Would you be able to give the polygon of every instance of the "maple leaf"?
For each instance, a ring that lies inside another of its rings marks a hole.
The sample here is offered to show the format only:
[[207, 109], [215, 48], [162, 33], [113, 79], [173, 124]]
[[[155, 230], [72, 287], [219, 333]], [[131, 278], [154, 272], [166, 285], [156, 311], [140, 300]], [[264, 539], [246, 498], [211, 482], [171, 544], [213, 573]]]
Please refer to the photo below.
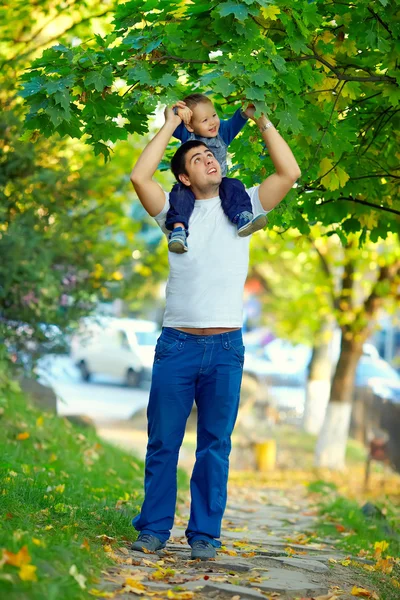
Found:
[[379, 600], [379, 596], [374, 592], [361, 587], [353, 586], [351, 593], [354, 596], [358, 596], [367, 598], [371, 598], [374, 600]]
[[36, 573], [37, 567], [33, 565], [27, 564], [23, 564], [20, 569], [18, 574], [21, 580], [24, 581], [37, 581], [37, 577]]
[[3, 556], [2, 560], [7, 564], [18, 567], [31, 563], [31, 558], [29, 554], [27, 546], [24, 546], [15, 554], [3, 549]]
[[277, 6], [271, 5], [270, 6], [263, 8], [261, 12], [262, 12], [264, 18], [266, 19], [277, 20], [279, 15], [281, 11], [280, 10]]

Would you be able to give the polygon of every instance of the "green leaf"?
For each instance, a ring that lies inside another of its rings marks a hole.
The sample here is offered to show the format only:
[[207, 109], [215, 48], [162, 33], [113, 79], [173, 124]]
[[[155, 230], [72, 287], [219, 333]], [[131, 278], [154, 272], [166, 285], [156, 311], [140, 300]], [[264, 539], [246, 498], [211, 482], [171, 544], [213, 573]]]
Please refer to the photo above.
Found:
[[175, 86], [177, 82], [177, 78], [171, 74], [167, 73], [160, 78], [159, 83], [161, 85], [164, 87]]
[[224, 77], [220, 77], [215, 83], [213, 87], [214, 92], [222, 94], [224, 97], [228, 96], [236, 89], [233, 83], [230, 82], [228, 78]]
[[93, 71], [85, 77], [85, 85], [89, 87], [93, 85], [98, 92], [102, 92], [105, 87], [111, 87], [113, 80], [113, 73], [111, 65], [107, 65], [98, 71]]
[[61, 91], [57, 91], [54, 95], [54, 100], [56, 104], [60, 104], [63, 108], [65, 111], [69, 110], [70, 104], [70, 95], [68, 90], [66, 89], [65, 89]]
[[286, 72], [286, 70], [287, 70], [285, 61], [283, 57], [278, 55], [272, 55], [270, 58], [276, 69], [280, 72]]
[[49, 116], [54, 126], [57, 127], [62, 121], [67, 119], [69, 115], [68, 113], [61, 108], [57, 106], [53, 105], [46, 108], [45, 111]]
[[32, 96], [36, 94], [42, 90], [46, 81], [45, 77], [35, 77], [23, 85], [23, 89], [18, 94], [24, 98]]
[[285, 130], [291, 130], [295, 134], [299, 133], [303, 128], [303, 124], [299, 120], [296, 113], [289, 111], [279, 111], [275, 113], [280, 122], [280, 126]]
[[263, 67], [257, 71], [247, 74], [252, 82], [261, 87], [263, 84], [268, 83], [268, 84], [273, 83], [275, 76], [275, 72], [265, 67]]
[[218, 6], [218, 11], [222, 17], [229, 16], [227, 15], [233, 14], [236, 19], [240, 21], [245, 20], [248, 16], [248, 9], [244, 5], [234, 1], [235, 0], [228, 0], [228, 1]]
[[251, 87], [246, 87], [243, 91], [246, 98], [246, 99], [251, 100], [265, 101], [266, 95], [266, 90], [262, 88], [260, 88], [253, 86], [249, 86]]
[[47, 83], [45, 87], [46, 90], [50, 95], [63, 90], [66, 88], [72, 87], [75, 81], [75, 76], [71, 74], [66, 77], [55, 79]]

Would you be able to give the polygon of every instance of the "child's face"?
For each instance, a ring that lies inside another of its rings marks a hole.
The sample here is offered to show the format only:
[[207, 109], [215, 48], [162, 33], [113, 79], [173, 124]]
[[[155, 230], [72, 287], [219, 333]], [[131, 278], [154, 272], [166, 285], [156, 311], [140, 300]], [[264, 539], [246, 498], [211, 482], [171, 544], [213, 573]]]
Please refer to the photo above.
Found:
[[192, 108], [193, 115], [190, 123], [187, 127], [188, 130], [200, 136], [208, 138], [216, 137], [218, 133], [220, 125], [220, 120], [212, 103], [210, 102], [201, 102]]

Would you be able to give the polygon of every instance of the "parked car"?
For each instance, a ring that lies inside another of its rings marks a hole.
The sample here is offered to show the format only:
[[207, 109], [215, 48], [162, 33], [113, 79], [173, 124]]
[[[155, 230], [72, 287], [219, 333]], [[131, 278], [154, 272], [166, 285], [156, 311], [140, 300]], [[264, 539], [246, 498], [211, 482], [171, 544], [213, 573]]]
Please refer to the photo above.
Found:
[[[287, 416], [301, 417], [304, 410], [308, 369], [311, 358], [311, 348], [301, 344], [292, 344], [287, 341], [276, 338], [265, 345], [258, 343], [256, 336], [248, 334], [244, 336], [246, 348], [246, 354], [244, 366], [244, 373], [256, 380], [265, 392], [258, 395], [279, 410], [282, 417]], [[398, 374], [387, 362], [380, 358], [376, 349], [371, 343], [365, 343], [363, 349], [363, 353], [357, 368], [355, 386], [360, 387], [371, 386], [381, 397], [384, 392], [387, 399], [395, 400], [398, 396]]]
[[78, 331], [71, 340], [71, 358], [78, 368], [84, 381], [89, 381], [93, 375], [105, 375], [120, 379], [129, 386], [136, 387], [151, 373], [155, 346], [160, 333], [157, 324], [151, 321], [108, 317], [91, 317], [83, 320]]

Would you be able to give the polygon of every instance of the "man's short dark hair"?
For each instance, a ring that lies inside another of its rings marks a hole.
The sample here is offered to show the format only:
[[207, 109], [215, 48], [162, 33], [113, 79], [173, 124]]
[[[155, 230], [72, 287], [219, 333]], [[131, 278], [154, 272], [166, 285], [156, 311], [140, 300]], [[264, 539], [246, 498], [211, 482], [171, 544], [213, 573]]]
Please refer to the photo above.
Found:
[[209, 149], [207, 145], [203, 142], [199, 140], [189, 140], [181, 145], [176, 152], [172, 158], [170, 166], [173, 173], [177, 181], [180, 182], [179, 175], [183, 174], [188, 175], [186, 168], [185, 159], [187, 152], [193, 148], [203, 146], [208, 149]]

